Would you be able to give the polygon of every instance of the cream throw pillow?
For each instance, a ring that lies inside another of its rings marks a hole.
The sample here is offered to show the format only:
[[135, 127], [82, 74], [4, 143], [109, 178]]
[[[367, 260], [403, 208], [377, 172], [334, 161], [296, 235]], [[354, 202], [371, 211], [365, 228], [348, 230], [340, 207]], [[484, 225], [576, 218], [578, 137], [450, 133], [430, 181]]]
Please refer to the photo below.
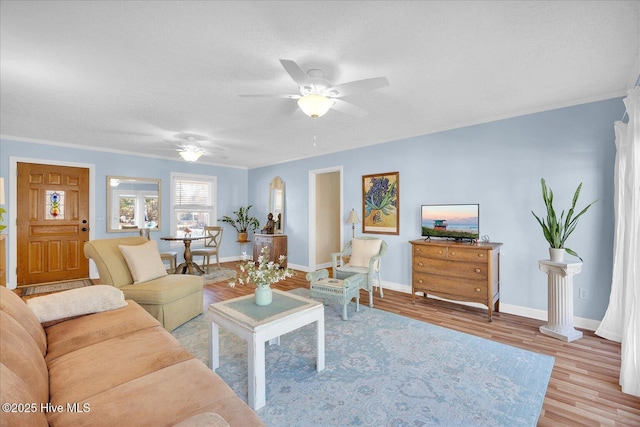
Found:
[[369, 267], [369, 262], [370, 258], [379, 254], [382, 240], [378, 239], [352, 239], [352, 250], [351, 257], [349, 261], [349, 265], [356, 267]]
[[122, 291], [110, 285], [94, 285], [55, 293], [39, 297], [31, 298], [26, 301], [27, 305], [34, 313], [41, 323], [82, 315], [118, 309], [127, 305]]
[[162, 261], [157, 247], [157, 243], [152, 239], [146, 243], [139, 245], [127, 246], [119, 245], [119, 248], [123, 255], [135, 284], [149, 281], [167, 275], [165, 267]]

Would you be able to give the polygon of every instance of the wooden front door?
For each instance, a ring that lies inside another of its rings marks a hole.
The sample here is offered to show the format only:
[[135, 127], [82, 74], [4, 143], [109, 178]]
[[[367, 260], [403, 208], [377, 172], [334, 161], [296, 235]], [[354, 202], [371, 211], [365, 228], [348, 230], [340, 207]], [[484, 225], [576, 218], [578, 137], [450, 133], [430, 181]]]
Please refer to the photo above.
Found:
[[61, 166], [25, 163], [18, 163], [17, 232], [17, 285], [21, 286], [85, 278], [89, 277], [89, 263], [83, 252], [84, 242], [89, 239], [89, 169]]

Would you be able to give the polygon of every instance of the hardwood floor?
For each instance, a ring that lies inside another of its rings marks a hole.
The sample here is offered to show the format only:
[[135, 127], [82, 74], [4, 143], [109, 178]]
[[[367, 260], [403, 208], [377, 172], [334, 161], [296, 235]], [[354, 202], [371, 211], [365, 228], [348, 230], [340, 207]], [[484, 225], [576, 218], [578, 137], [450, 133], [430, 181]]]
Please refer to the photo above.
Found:
[[[438, 325], [498, 342], [555, 357], [555, 363], [537, 426], [640, 426], [640, 399], [621, 392], [618, 382], [620, 363], [620, 344], [602, 339], [590, 331], [583, 330], [584, 337], [569, 344], [539, 333], [538, 328], [545, 322], [508, 314], [494, 313], [493, 322], [487, 322], [485, 310], [440, 301], [419, 299], [413, 306], [409, 294], [385, 289], [383, 300], [376, 291], [374, 298], [374, 307], [379, 309]], [[204, 297], [205, 308], [214, 302], [252, 293], [253, 286], [227, 287], [225, 282], [205, 286]], [[297, 271], [296, 276], [274, 285], [274, 289], [289, 290], [301, 287], [308, 288], [304, 272]], [[221, 264], [228, 268], [234, 268], [236, 262]], [[361, 290], [364, 301], [368, 301], [368, 296]]]

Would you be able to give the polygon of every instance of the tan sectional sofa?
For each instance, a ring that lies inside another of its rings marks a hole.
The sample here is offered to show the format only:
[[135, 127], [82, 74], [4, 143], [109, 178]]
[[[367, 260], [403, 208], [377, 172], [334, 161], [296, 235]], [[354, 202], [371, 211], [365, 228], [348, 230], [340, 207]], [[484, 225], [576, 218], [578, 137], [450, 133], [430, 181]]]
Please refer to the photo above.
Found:
[[203, 312], [203, 277], [183, 274], [171, 274], [136, 284], [119, 246], [134, 246], [146, 244], [150, 241], [142, 236], [105, 239], [101, 239], [85, 242], [84, 250], [85, 256], [95, 262], [100, 278], [100, 284], [112, 285], [123, 291], [126, 299], [131, 299], [135, 301], [160, 322], [166, 329], [170, 331], [195, 317]]
[[155, 319], [133, 301], [127, 301], [126, 307], [70, 318], [43, 328], [34, 313], [17, 295], [0, 286], [0, 398], [3, 408], [0, 418], [1, 426], [188, 426], [203, 425], [264, 426], [263, 422], [230, 388], [220, 377], [195, 358]]

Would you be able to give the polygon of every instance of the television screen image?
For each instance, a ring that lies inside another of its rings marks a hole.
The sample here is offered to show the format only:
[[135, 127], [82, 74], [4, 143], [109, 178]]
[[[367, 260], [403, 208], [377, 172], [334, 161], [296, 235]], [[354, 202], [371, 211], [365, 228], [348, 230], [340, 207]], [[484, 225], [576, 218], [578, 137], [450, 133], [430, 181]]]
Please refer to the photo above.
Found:
[[459, 240], [478, 240], [479, 236], [479, 204], [451, 204], [447, 205], [421, 205], [421, 235], [424, 237], [434, 237], [449, 238]]

